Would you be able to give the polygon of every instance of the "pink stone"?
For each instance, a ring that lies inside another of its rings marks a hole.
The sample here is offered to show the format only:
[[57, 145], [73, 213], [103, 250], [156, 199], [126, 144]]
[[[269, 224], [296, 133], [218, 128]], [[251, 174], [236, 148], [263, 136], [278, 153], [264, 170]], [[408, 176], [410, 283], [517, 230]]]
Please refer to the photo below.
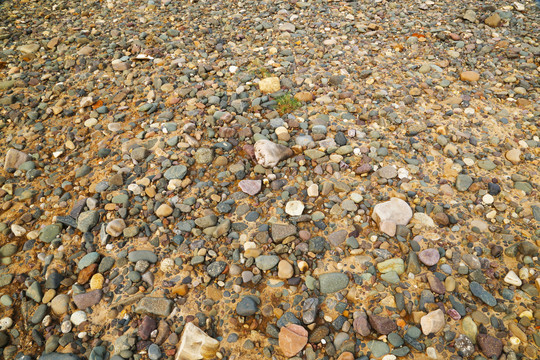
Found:
[[261, 180], [250, 180], [244, 179], [246, 180], [241, 180], [238, 185], [243, 192], [252, 196], [258, 194], [261, 190], [262, 183]]
[[294, 356], [298, 353], [304, 348], [307, 343], [308, 339], [308, 333], [306, 329], [299, 325], [293, 324], [289, 324], [289, 325], [282, 327], [279, 336], [279, 344], [280, 348], [285, 356], [290, 357]]
[[439, 259], [440, 259], [440, 255], [437, 249], [427, 249], [422, 251], [418, 254], [419, 260], [427, 266], [432, 266], [438, 263]]

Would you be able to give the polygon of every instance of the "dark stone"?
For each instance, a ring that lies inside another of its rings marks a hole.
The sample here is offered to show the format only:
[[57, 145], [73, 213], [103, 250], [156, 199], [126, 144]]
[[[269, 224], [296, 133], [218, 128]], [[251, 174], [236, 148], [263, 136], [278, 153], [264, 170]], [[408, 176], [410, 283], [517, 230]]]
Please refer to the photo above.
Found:
[[392, 320], [388, 318], [380, 316], [374, 315], [369, 315], [369, 322], [372, 328], [379, 334], [383, 335], [387, 335], [391, 333], [392, 332], [397, 330], [397, 327], [396, 323]]

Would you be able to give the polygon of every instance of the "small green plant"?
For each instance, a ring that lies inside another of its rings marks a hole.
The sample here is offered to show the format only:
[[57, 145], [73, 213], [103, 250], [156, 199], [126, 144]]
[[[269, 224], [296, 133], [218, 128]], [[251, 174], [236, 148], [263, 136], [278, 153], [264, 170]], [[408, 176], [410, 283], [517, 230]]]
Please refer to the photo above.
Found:
[[280, 115], [281, 116], [285, 114], [290, 113], [299, 108], [302, 106], [301, 102], [295, 98], [289, 93], [285, 93], [287, 94], [282, 95], [277, 98], [276, 99], [277, 105], [277, 109], [276, 109]]

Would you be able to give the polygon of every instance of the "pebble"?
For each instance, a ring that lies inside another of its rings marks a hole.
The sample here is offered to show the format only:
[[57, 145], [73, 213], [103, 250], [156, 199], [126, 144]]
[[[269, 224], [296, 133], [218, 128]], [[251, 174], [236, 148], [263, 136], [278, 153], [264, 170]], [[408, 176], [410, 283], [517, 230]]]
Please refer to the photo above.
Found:
[[308, 333], [302, 326], [294, 324], [289, 324], [281, 328], [279, 335], [279, 346], [281, 350], [286, 357], [291, 357], [295, 355], [301, 351], [306, 345], [308, 341]]

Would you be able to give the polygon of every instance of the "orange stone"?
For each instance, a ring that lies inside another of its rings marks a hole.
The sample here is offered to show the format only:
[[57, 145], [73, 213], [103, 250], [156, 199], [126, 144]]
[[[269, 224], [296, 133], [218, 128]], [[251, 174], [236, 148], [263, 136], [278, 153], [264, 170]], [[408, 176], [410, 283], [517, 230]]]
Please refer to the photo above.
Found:
[[94, 263], [86, 267], [79, 272], [77, 282], [82, 285], [87, 283], [93, 275], [97, 272], [98, 264]]
[[306, 329], [299, 325], [294, 324], [290, 324], [281, 328], [279, 335], [279, 345], [284, 355], [288, 357], [292, 357], [298, 353], [304, 348], [307, 343], [308, 339], [308, 333]]
[[305, 102], [311, 102], [313, 99], [313, 94], [310, 92], [304, 91], [296, 94], [295, 94], [294, 98], [300, 101]]
[[337, 360], [355, 360], [355, 358], [353, 354], [349, 352], [343, 352], [338, 358]]
[[464, 81], [472, 82], [477, 81], [479, 80], [480, 76], [477, 72], [473, 71], [465, 71], [460, 74], [460, 77], [463, 82]]

